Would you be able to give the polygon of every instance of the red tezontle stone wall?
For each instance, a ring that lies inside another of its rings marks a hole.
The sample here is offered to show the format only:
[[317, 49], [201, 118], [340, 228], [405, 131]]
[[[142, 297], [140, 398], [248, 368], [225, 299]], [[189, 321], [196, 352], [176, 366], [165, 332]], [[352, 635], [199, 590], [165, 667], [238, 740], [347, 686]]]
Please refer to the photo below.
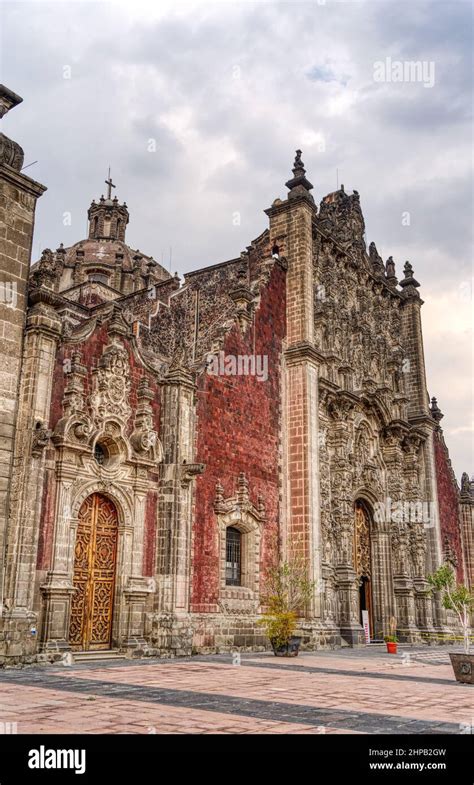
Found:
[[223, 485], [225, 499], [235, 494], [239, 472], [244, 472], [248, 480], [251, 501], [256, 505], [258, 494], [262, 496], [267, 509], [261, 548], [261, 571], [270, 563], [278, 541], [279, 497], [280, 364], [283, 337], [285, 332], [285, 273], [279, 265], [274, 265], [268, 284], [262, 289], [260, 305], [255, 314], [255, 319], [243, 336], [236, 324], [226, 337], [224, 348], [225, 355], [241, 355], [260, 354], [268, 356], [268, 381], [259, 381], [253, 376], [218, 376], [203, 374], [198, 381], [197, 460], [206, 464], [205, 473], [196, 480], [196, 490], [193, 558], [192, 610], [196, 612], [215, 611], [218, 598], [219, 565], [217, 519], [213, 508], [217, 481]]

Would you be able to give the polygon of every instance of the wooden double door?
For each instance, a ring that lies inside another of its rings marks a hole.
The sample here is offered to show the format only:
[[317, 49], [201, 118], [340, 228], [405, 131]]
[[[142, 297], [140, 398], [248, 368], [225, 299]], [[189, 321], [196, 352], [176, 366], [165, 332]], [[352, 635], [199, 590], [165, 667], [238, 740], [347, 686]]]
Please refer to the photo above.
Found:
[[81, 650], [98, 649], [107, 649], [111, 647], [118, 535], [118, 517], [115, 505], [103, 495], [96, 493], [88, 497], [83, 503], [79, 512], [79, 520], [76, 537], [73, 580], [75, 591], [72, 596], [69, 635], [69, 642], [72, 648]]

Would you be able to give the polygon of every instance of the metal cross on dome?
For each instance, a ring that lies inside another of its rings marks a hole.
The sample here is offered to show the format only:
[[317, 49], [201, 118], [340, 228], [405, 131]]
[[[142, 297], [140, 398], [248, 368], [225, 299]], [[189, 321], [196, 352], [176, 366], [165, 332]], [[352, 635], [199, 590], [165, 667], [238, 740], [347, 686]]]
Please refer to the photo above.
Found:
[[110, 201], [111, 197], [111, 189], [116, 187], [113, 183], [111, 177], [110, 167], [109, 166], [108, 173], [108, 178], [105, 182], [105, 183], [108, 187], [108, 192], [107, 197]]

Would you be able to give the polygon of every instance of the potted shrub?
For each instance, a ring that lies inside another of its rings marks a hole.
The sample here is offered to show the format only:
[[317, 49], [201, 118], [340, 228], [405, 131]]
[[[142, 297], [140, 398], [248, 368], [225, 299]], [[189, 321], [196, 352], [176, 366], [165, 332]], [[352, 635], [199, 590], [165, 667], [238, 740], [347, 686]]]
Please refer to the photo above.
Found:
[[261, 601], [266, 607], [266, 611], [259, 623], [264, 626], [274, 652], [275, 656], [285, 656], [290, 657], [297, 656], [301, 642], [301, 637], [294, 635], [297, 627], [298, 611], [302, 609], [311, 598], [315, 584], [307, 578], [308, 569], [305, 563], [296, 561], [290, 561], [270, 569], [267, 574]]
[[459, 620], [463, 633], [464, 653], [450, 653], [451, 662], [456, 680], [463, 683], [474, 684], [474, 654], [470, 654], [470, 627], [469, 616], [474, 603], [474, 594], [465, 586], [456, 582], [453, 568], [448, 564], [444, 564], [434, 573], [428, 576], [428, 580], [434, 590], [442, 592], [442, 600], [444, 608], [455, 612]]
[[396, 636], [397, 635], [385, 635], [384, 640], [386, 643], [387, 648], [387, 652], [390, 654], [397, 654], [397, 646], [398, 640]]
[[389, 633], [384, 636], [384, 640], [387, 646], [387, 652], [390, 654], [397, 654], [397, 647], [398, 639], [396, 635], [397, 622], [396, 618], [392, 616], [389, 623]]

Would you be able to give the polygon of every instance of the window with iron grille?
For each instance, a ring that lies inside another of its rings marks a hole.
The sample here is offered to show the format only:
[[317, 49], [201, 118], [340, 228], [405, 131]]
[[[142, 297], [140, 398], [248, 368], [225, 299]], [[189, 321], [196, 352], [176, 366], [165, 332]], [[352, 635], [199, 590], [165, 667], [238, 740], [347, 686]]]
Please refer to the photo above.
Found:
[[227, 527], [226, 532], [226, 585], [235, 586], [241, 586], [241, 532], [233, 527]]

